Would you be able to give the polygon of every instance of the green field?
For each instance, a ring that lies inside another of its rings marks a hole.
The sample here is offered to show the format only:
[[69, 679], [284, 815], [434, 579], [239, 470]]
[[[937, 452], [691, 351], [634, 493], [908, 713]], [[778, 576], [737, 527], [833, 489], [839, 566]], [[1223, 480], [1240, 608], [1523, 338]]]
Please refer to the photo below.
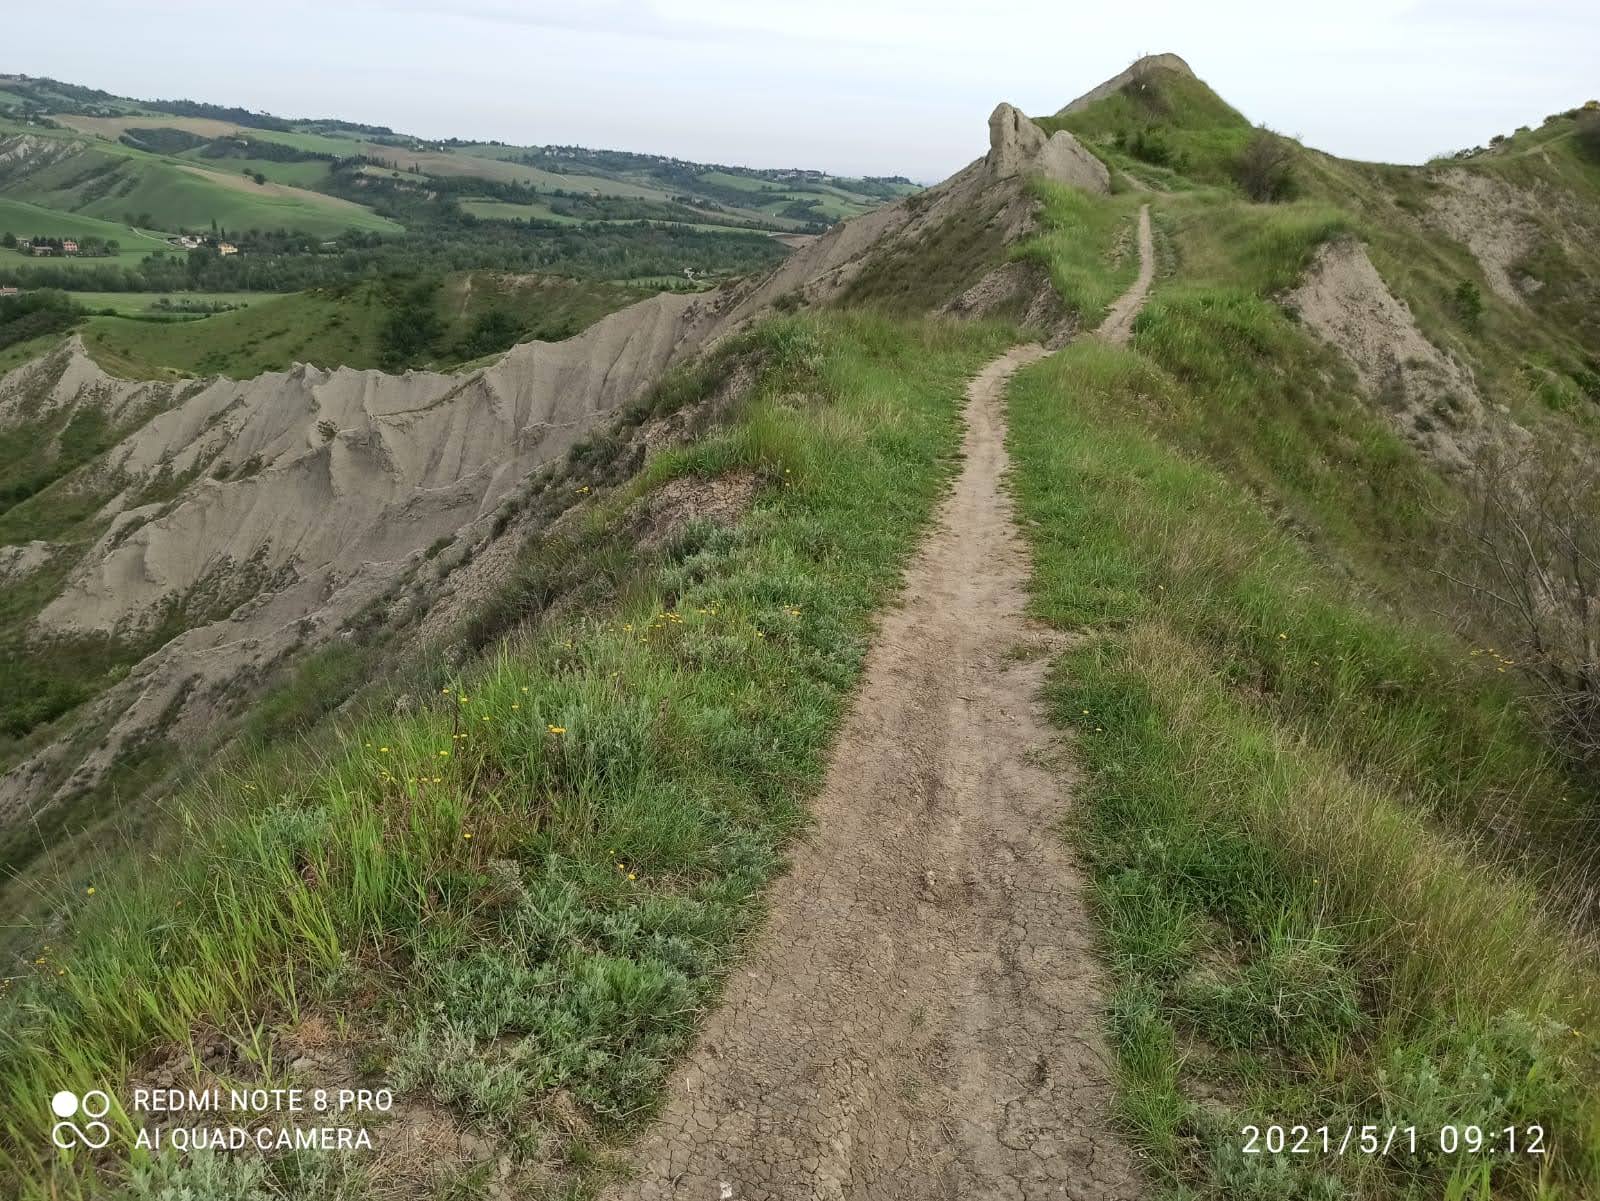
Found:
[[569, 224], [580, 224], [577, 218], [555, 213], [544, 202], [525, 205], [502, 201], [473, 199], [461, 201], [461, 209], [475, 216], [487, 220], [527, 221], [532, 220]]
[[179, 311], [184, 304], [203, 305], [232, 305], [242, 307], [282, 300], [282, 294], [257, 292], [104, 292], [72, 291], [72, 299], [85, 309], [95, 311], [114, 308], [119, 314], [132, 315], [162, 311], [168, 307]]
[[221, 229], [232, 231], [287, 228], [333, 237], [352, 228], [378, 232], [399, 232], [399, 225], [349, 201], [280, 183], [257, 184], [223, 165], [201, 167], [186, 160], [159, 156], [112, 143], [77, 144], [85, 148], [6, 185], [5, 196], [61, 211], [114, 221], [147, 218], [154, 225], [167, 231]]
[[[96, 237], [119, 241], [125, 253], [144, 254], [172, 249], [159, 235], [139, 230], [129, 225], [84, 214], [64, 212], [0, 196], [0, 233], [12, 232], [20, 238], [35, 236], [70, 238]], [[58, 265], [64, 260], [51, 258], [51, 265]], [[0, 255], [13, 254], [0, 248]]]
[[[586, 223], [580, 218], [554, 212], [543, 202], [526, 205], [490, 200], [465, 200], [460, 203], [463, 210], [483, 220], [522, 221], [538, 221], [577, 225]], [[703, 221], [676, 221], [651, 218], [651, 223], [668, 224], [694, 230], [719, 233], [738, 232], [743, 226], [720, 224]], [[625, 225], [635, 223], [638, 218], [595, 222], [599, 224]], [[766, 236], [760, 231], [749, 231], [754, 235]]]
[[[324, 367], [376, 368], [386, 365], [383, 331], [396, 306], [392, 288], [378, 282], [279, 296], [259, 294], [198, 294], [194, 299], [245, 303], [246, 308], [191, 320], [153, 322], [118, 316], [90, 318], [81, 332], [91, 354], [107, 371], [126, 378], [153, 379], [222, 375], [241, 379], [305, 362]], [[406, 365], [450, 367], [479, 356], [458, 346], [480, 316], [493, 312], [505, 313], [521, 338], [556, 340], [573, 334], [601, 316], [646, 294], [637, 288], [537, 276], [503, 276], [485, 271], [445, 278], [432, 295], [431, 306], [439, 324], [436, 353]], [[84, 294], [106, 297], [114, 307], [120, 307], [113, 294]]]
[[179, 156], [197, 166], [220, 175], [236, 175], [243, 179], [246, 174], [260, 173], [270, 182], [306, 189], [313, 189], [329, 180], [332, 166], [324, 161], [282, 162], [266, 159], [238, 158], [208, 158], [194, 151]]

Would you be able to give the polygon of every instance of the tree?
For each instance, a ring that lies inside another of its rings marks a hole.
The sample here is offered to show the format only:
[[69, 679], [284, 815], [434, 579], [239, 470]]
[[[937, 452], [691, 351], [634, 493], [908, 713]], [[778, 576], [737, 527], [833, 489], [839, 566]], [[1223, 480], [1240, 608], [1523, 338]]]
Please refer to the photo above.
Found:
[[1467, 328], [1476, 331], [1479, 326], [1484, 308], [1481, 292], [1472, 280], [1463, 280], [1456, 287], [1452, 296], [1453, 303], [1463, 323]]
[[1584, 111], [1578, 118], [1574, 137], [1579, 150], [1593, 162], [1600, 163], [1600, 112], [1592, 111]]
[[503, 350], [515, 344], [521, 332], [521, 326], [511, 314], [501, 309], [493, 309], [478, 315], [467, 334], [463, 339], [462, 352], [464, 357], [473, 358]]
[[0, 235], [0, 246], [10, 249], [14, 249], [17, 245], [18, 240], [13, 232], [7, 231], [2, 235]]
[[1517, 641], [1514, 663], [1536, 682], [1539, 700], [1562, 744], [1575, 759], [1592, 769], [1600, 766], [1600, 529], [1593, 517], [1600, 509], [1600, 461], [1588, 444], [1547, 433], [1511, 448], [1492, 447], [1478, 455], [1469, 483], [1470, 509], [1454, 522], [1458, 543], [1466, 552], [1461, 576], [1442, 569], [1439, 574], [1471, 591], [1500, 625], [1509, 627]]
[[1234, 170], [1236, 180], [1249, 198], [1259, 203], [1271, 203], [1291, 199], [1298, 190], [1294, 171], [1297, 148], [1293, 142], [1262, 127], [1254, 132], [1236, 160]]

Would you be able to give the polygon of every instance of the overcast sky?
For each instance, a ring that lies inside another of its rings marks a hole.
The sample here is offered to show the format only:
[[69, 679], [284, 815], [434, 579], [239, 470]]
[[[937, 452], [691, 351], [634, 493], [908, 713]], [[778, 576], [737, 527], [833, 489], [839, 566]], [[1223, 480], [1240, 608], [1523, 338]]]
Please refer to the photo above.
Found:
[[1134, 3], [1021, 0], [1008, 4], [915, 0], [268, 0], [247, 4], [186, 0], [61, 0], [6, 7], [0, 71], [45, 75], [145, 98], [185, 97], [297, 116], [338, 116], [432, 137], [454, 136], [638, 150], [744, 165], [813, 167], [851, 174], [905, 174], [925, 182], [942, 178], [984, 150], [987, 113], [1002, 98], [1036, 114], [1051, 112], [1144, 53], [1173, 50], [1246, 116], [1340, 155], [1406, 163], [1479, 142], [1600, 94], [1600, 3], [1595, 0], [1349, 0], [1301, 5], [1288, 0], [1144, 0]]

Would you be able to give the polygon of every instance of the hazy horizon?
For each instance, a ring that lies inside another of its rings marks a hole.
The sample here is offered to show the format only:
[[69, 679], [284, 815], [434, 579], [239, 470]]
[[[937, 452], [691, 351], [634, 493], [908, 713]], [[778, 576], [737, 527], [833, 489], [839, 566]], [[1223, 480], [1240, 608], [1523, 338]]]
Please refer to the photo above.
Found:
[[[270, 23], [177, 0], [153, 0], [135, 9], [98, 0], [70, 0], [50, 10], [13, 13], [3, 71], [56, 78], [143, 99], [185, 98], [299, 117], [325, 117], [385, 125], [421, 137], [583, 145], [755, 167], [816, 168], [849, 175], [905, 175], [924, 182], [944, 177], [984, 150], [986, 114], [1001, 99], [1036, 114], [1054, 111], [1144, 53], [1173, 51], [1246, 116], [1344, 157], [1412, 163], [1532, 124], [1596, 95], [1592, 49], [1600, 40], [1600, 9], [1562, 0], [1531, 12], [1505, 2], [1428, 0], [1401, 6], [1358, 0], [1331, 11], [1289, 13], [1277, 5], [1250, 2], [1197, 11], [1164, 1], [1147, 4], [1137, 27], [1099, 9], [1082, 12], [1029, 0], [1002, 17], [939, 0], [913, 5], [907, 0], [780, 2], [753, 10], [721, 0], [607, 0], [582, 7], [501, 0], [283, 1]], [[149, 46], [159, 53], [129, 55], [129, 45]]]

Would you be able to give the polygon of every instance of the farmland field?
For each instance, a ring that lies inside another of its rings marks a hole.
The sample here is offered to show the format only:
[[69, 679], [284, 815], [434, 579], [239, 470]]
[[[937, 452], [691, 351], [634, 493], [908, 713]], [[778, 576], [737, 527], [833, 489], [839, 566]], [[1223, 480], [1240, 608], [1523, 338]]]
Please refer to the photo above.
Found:
[[74, 291], [71, 298], [84, 308], [95, 312], [112, 308], [122, 315], [134, 315], [171, 310], [181, 311], [184, 305], [234, 306], [243, 307], [282, 299], [281, 294], [258, 292], [85, 292]]
[[352, 229], [383, 233], [400, 232], [400, 225], [348, 200], [278, 183], [258, 185], [242, 176], [201, 167], [189, 161], [155, 155], [118, 144], [98, 142], [72, 151], [6, 185], [5, 195], [52, 209], [111, 220], [145, 217], [156, 227], [172, 231], [217, 228], [232, 230], [290, 228], [332, 237]]
[[[239, 379], [305, 362], [324, 367], [375, 368], [386, 364], [384, 326], [407, 299], [386, 283], [362, 283], [344, 287], [281, 295], [238, 293], [192, 295], [193, 300], [233, 302], [247, 307], [193, 320], [153, 322], [122, 316], [95, 316], [83, 326], [84, 341], [94, 358], [110, 372], [128, 378], [168, 378], [224, 374]], [[646, 294], [639, 288], [542, 276], [473, 272], [457, 274], [425, 284], [425, 306], [439, 323], [432, 347], [406, 366], [449, 366], [481, 356], [485, 348], [472, 342], [472, 332], [482, 316], [502, 313], [511, 332], [498, 349], [529, 336], [556, 341]], [[158, 298], [146, 293], [108, 298], [111, 307], [123, 307], [135, 297]]]
[[579, 219], [555, 213], [548, 205], [542, 203], [524, 204], [490, 200], [465, 200], [460, 203], [463, 210], [481, 219], [492, 220], [527, 221], [531, 220], [546, 221], [568, 224], [580, 224]]
[[140, 254], [171, 248], [162, 238], [119, 222], [73, 213], [66, 213], [21, 201], [0, 197], [0, 233], [12, 232], [20, 238], [33, 236], [82, 238], [97, 237], [119, 241], [125, 253], [136, 251]]

